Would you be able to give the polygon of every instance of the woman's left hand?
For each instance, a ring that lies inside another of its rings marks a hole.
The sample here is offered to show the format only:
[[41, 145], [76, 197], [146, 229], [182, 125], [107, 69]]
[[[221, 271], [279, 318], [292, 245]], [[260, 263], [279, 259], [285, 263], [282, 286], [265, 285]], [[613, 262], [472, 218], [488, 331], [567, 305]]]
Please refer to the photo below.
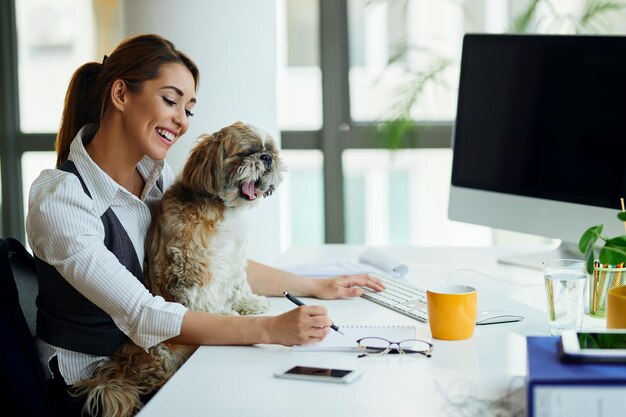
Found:
[[334, 277], [321, 279], [314, 279], [314, 281], [311, 295], [321, 299], [334, 299], [348, 297], [357, 297], [362, 295], [364, 291], [362, 287], [366, 287], [378, 292], [386, 289], [380, 280], [368, 274], [355, 274], [353, 275], [342, 275]]

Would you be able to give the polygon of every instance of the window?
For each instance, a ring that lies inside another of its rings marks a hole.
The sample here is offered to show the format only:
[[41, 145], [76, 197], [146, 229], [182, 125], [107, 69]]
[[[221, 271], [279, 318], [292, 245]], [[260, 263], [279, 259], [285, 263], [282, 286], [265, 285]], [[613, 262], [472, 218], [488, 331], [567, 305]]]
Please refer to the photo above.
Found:
[[290, 244], [311, 245], [324, 243], [325, 239], [324, 232], [324, 205], [322, 167], [323, 159], [320, 150], [282, 150], [282, 156], [288, 169], [283, 183], [280, 187], [281, 200], [285, 235], [281, 240]]
[[449, 1], [350, 0], [348, 22], [350, 41], [350, 98], [352, 119], [356, 121], [377, 121], [396, 117], [401, 112], [408, 102], [415, 101], [416, 105], [409, 109], [409, 116], [416, 120], [452, 120], [455, 116], [458, 62], [464, 29], [465, 10], [461, 3]]
[[346, 150], [343, 154], [343, 161], [345, 188], [346, 226], [346, 243], [374, 245], [419, 245], [442, 246], [448, 245], [469, 246], [476, 246], [492, 244], [490, 228], [454, 222], [447, 220], [447, 194], [452, 158], [451, 149], [413, 149], [395, 153], [385, 150]]
[[28, 0], [16, 2], [16, 19], [17, 27], [20, 130], [25, 133], [46, 132], [55, 132], [58, 128], [61, 116], [64, 97], [69, 81], [69, 76], [82, 63], [95, 59], [95, 45], [91, 2], [75, 0]]
[[[278, 77], [278, 115], [285, 158], [290, 168], [280, 193], [287, 223], [284, 244], [348, 243], [377, 244], [463, 245], [505, 241], [525, 241], [515, 234], [449, 222], [446, 217], [452, 125], [455, 114], [458, 68], [462, 36], [466, 32], [626, 33], [626, 0], [549, 0], [528, 1], [476, 0], [279, 0], [277, 5]], [[4, 134], [0, 143], [2, 234], [23, 237], [23, 216], [26, 194], [34, 177], [51, 162], [40, 162], [52, 150], [69, 75], [80, 63], [99, 59], [122, 39], [120, 0], [10, 0], [0, 2], [1, 49], [4, 62], [15, 64], [0, 66], [3, 97], [0, 119]], [[390, 152], [389, 120], [405, 120], [410, 132], [417, 131], [416, 141], [403, 141], [398, 151]]]
[[0, 155], [2, 162], [2, 234], [24, 240], [24, 217], [30, 185], [42, 169], [54, 167], [54, 140], [60, 121], [64, 97], [72, 72], [84, 62], [98, 60], [121, 40], [121, 13], [119, 1], [103, 0], [11, 0], [0, 2], [0, 24], [4, 32], [0, 38], [3, 62], [9, 63], [0, 69], [0, 81], [3, 87], [3, 100], [0, 115], [0, 124], [6, 134], [0, 142]]
[[[297, 149], [320, 149], [323, 158], [325, 238], [327, 242], [342, 242], [364, 244], [482, 245], [493, 243], [537, 243], [544, 239], [520, 234], [452, 222], [446, 217], [451, 159], [450, 142], [455, 114], [459, 64], [463, 35], [468, 32], [592, 33], [626, 33], [624, 15], [626, 2], [571, 0], [508, 2], [500, 0], [441, 0], [319, 0], [320, 13], [310, 13], [311, 2], [284, 0], [288, 12], [284, 15], [295, 20], [286, 24], [289, 50], [293, 56], [312, 49], [311, 42], [293, 33], [295, 26], [302, 32], [320, 22], [320, 54], [322, 115], [319, 128], [312, 123], [300, 123], [297, 133], [291, 132], [287, 123], [283, 123], [283, 147]], [[410, 131], [417, 131], [413, 141], [402, 141], [401, 149], [390, 153], [387, 149], [397, 145], [389, 133], [391, 126], [388, 121], [405, 120]], [[291, 107], [294, 101], [285, 101], [284, 97], [296, 96], [316, 108], [318, 102], [288, 86], [294, 81], [283, 76], [278, 78], [284, 106]], [[318, 74], [300, 72], [303, 78], [297, 85], [320, 85]], [[295, 237], [300, 226], [292, 222], [291, 230]], [[299, 210], [298, 201], [291, 201], [292, 210]]]
[[319, 130], [322, 125], [321, 69], [319, 63], [319, 0], [280, 0], [277, 8], [278, 12], [278, 56], [277, 75], [280, 82], [278, 86], [278, 109], [279, 127], [283, 130]]

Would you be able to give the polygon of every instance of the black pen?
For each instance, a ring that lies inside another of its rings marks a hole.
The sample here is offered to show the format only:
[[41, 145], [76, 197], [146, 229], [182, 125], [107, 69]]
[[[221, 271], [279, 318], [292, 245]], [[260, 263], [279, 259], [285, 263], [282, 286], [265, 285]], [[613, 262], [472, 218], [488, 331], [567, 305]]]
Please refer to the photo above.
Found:
[[[287, 292], [283, 292], [286, 298], [293, 302], [295, 304], [299, 306], [304, 306], [305, 304], [301, 301]], [[331, 324], [330, 328], [345, 336], [345, 335], [335, 324]]]

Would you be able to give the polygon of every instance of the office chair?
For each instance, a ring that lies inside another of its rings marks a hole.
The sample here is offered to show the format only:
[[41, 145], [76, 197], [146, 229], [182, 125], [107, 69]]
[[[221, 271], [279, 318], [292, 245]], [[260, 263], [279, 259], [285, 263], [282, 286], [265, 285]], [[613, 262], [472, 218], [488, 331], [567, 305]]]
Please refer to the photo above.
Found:
[[18, 240], [11, 238], [0, 239], [0, 298], [0, 332], [2, 339], [0, 346], [0, 380], [1, 404], [3, 408], [16, 410], [13, 415], [18, 416], [49, 417], [53, 415], [44, 373], [34, 341], [36, 308], [35, 301], [38, 290], [33, 257]]

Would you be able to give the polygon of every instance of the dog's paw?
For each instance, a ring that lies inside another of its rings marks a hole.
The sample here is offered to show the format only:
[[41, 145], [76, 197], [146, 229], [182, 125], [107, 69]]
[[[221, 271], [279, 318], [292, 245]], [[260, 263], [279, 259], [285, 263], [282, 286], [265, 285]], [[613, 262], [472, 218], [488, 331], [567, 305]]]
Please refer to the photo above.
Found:
[[247, 297], [242, 299], [241, 299], [236, 302], [234, 306], [236, 311], [241, 315], [250, 315], [261, 314], [267, 312], [269, 308], [269, 302], [265, 296], [251, 295]]

